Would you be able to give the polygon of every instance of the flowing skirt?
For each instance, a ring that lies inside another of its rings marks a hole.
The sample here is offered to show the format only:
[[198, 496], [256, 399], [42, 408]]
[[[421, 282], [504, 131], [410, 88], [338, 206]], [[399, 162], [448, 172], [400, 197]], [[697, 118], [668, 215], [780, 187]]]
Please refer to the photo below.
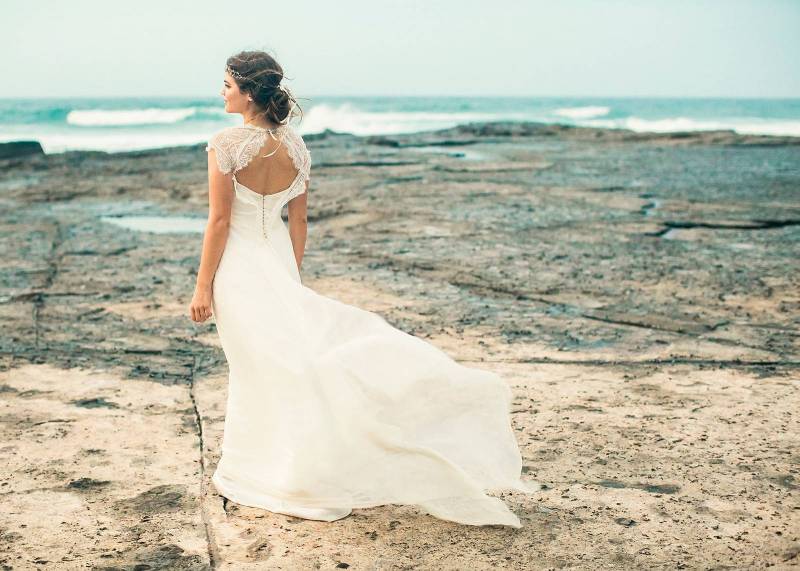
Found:
[[351, 509], [390, 504], [414, 505], [437, 518], [472, 525], [500, 524], [520, 528], [520, 520], [501, 499], [487, 495], [486, 490], [512, 489], [530, 493], [540, 489], [540, 484], [521, 480], [522, 457], [510, 422], [511, 388], [495, 373], [461, 365], [431, 344], [391, 326], [379, 315], [324, 296], [301, 284], [287, 230], [281, 221], [270, 242], [254, 240], [231, 230], [213, 284], [213, 314], [229, 368], [229, 381], [221, 459], [211, 480], [222, 495], [241, 504], [311, 519], [331, 521], [349, 514]]

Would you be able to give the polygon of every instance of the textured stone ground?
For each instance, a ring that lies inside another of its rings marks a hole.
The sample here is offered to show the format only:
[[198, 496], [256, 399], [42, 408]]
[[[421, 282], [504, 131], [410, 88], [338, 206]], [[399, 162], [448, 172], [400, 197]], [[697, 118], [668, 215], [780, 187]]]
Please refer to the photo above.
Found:
[[409, 506], [370, 507], [334, 523], [307, 521], [224, 502], [210, 484], [222, 433], [227, 371], [212, 322], [193, 324], [187, 312], [200, 250], [200, 234], [135, 233], [101, 221], [100, 215], [204, 215], [207, 200], [204, 146], [111, 155], [82, 152], [0, 161], [0, 245], [4, 262], [0, 285], [0, 451], [0, 494], [0, 564], [12, 569], [327, 569], [551, 569], [697, 569], [787, 568], [800, 565], [799, 337], [800, 146], [796, 139], [737, 136], [727, 132], [668, 135], [496, 124], [469, 126], [431, 134], [362, 138], [329, 133], [307, 138], [313, 159], [308, 250], [303, 270], [304, 284], [326, 295], [378, 312], [396, 326], [433, 342], [460, 361], [503, 373], [517, 396], [511, 413], [529, 477], [549, 486], [539, 494], [504, 496], [526, 526], [522, 529], [463, 526], [435, 519]]

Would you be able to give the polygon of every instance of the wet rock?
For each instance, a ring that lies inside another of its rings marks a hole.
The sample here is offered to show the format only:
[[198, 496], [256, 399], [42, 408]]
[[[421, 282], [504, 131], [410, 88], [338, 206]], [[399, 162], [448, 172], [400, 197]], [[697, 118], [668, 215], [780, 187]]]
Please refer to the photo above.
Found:
[[70, 489], [85, 491], [90, 491], [96, 489], [105, 487], [109, 485], [111, 481], [103, 480], [97, 480], [86, 477], [71, 481], [65, 486]]
[[624, 488], [628, 486], [625, 483], [614, 480], [603, 480], [599, 482], [598, 481], [598, 485], [608, 488]]
[[140, 571], [173, 570], [196, 571], [209, 571], [212, 567], [198, 555], [187, 554], [180, 546], [173, 544], [144, 548], [130, 553], [127, 557], [114, 564], [93, 567], [99, 571], [120, 571], [125, 570]]
[[100, 407], [113, 408], [120, 408], [115, 402], [108, 401], [101, 397], [94, 397], [96, 398], [91, 398], [75, 400], [71, 402], [77, 406], [85, 408], [96, 408]]
[[116, 502], [115, 507], [123, 511], [132, 511], [142, 513], [165, 513], [176, 512], [191, 509], [195, 502], [193, 496], [186, 495], [186, 487], [182, 485], [161, 485], [152, 488], [134, 497]]
[[0, 160], [18, 158], [33, 155], [43, 155], [44, 153], [43, 149], [38, 141], [14, 141], [12, 142], [0, 143]]

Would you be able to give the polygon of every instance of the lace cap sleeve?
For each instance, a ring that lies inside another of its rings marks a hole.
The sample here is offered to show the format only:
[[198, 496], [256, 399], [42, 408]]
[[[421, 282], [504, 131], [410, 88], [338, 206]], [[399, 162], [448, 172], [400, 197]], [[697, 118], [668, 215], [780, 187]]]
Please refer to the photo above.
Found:
[[294, 129], [289, 128], [288, 134], [285, 138], [285, 142], [289, 156], [290, 156], [295, 167], [298, 171], [298, 175], [295, 180], [286, 197], [286, 201], [292, 200], [306, 191], [306, 182], [310, 179], [311, 157], [303, 139]]
[[226, 131], [220, 131], [210, 138], [205, 149], [207, 152], [214, 149], [218, 168], [224, 174], [228, 174], [234, 171], [235, 167], [235, 155], [234, 143]]
[[302, 138], [301, 138], [303, 153], [303, 164], [304, 168], [303, 173], [303, 182], [310, 180], [311, 158], [310, 152], [307, 148]]
[[311, 158], [310, 153], [301, 135], [293, 130], [291, 139], [288, 142], [289, 153], [295, 166], [301, 174], [300, 182], [304, 183], [310, 179]]

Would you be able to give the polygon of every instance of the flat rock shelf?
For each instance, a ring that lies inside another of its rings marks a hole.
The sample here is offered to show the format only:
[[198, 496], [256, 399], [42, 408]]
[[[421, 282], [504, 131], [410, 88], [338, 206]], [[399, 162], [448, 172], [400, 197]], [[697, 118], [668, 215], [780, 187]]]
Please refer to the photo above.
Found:
[[514, 389], [512, 420], [523, 453], [526, 477], [548, 484], [539, 494], [503, 493], [524, 528], [460, 526], [396, 505], [359, 510], [334, 524], [297, 519], [223, 501], [210, 483], [222, 437], [227, 369], [212, 320], [197, 325], [188, 318], [208, 202], [205, 144], [129, 153], [75, 152], [0, 157], [0, 215], [3, 263], [0, 286], [0, 403], [2, 407], [0, 562], [5, 568], [188, 569], [240, 568], [465, 569], [784, 568], [800, 564], [800, 397], [800, 138], [741, 135], [728, 131], [659, 134], [526, 123], [475, 123], [435, 132], [362, 137], [328, 131], [305, 137], [312, 156], [307, 250], [302, 281], [320, 293], [379, 313], [395, 326], [435, 344], [463, 363], [498, 371]]

